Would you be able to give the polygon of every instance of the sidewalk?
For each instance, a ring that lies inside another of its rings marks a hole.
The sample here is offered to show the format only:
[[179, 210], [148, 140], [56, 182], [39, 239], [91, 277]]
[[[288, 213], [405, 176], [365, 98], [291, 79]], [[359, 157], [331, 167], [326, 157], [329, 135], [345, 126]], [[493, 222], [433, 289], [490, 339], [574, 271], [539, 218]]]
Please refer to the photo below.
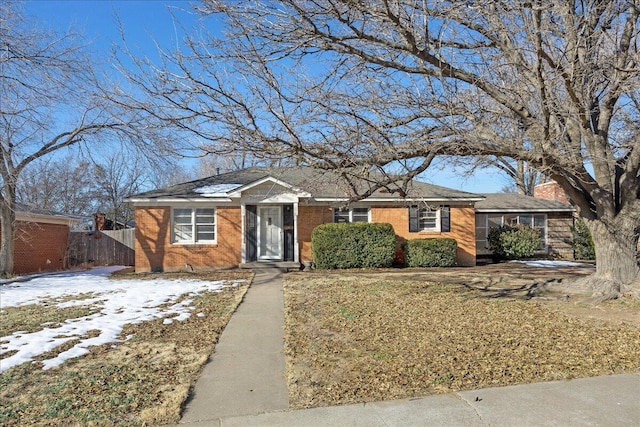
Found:
[[303, 426], [352, 426], [357, 427], [432, 426], [640, 426], [640, 374], [629, 374], [511, 386], [400, 400], [292, 411], [288, 411], [288, 396], [284, 350], [284, 306], [281, 275], [276, 270], [257, 274], [243, 301], [225, 329], [216, 348], [197, 383], [194, 394], [188, 402], [179, 426], [197, 427], [212, 426], [232, 427], [239, 426]]
[[223, 427], [250, 426], [303, 426], [307, 427], [322, 426], [384, 427], [403, 426], [578, 426], [615, 426], [620, 427], [640, 425], [640, 374], [630, 374], [486, 389], [420, 398], [265, 414], [253, 416], [227, 418], [206, 425]]
[[210, 421], [231, 416], [246, 415], [283, 410], [287, 410], [289, 405], [284, 352], [284, 302], [281, 273], [275, 269], [258, 272], [238, 309], [233, 315], [220, 337], [215, 349], [197, 382], [194, 393], [187, 403], [180, 424], [209, 421], [199, 425], [218, 425]]

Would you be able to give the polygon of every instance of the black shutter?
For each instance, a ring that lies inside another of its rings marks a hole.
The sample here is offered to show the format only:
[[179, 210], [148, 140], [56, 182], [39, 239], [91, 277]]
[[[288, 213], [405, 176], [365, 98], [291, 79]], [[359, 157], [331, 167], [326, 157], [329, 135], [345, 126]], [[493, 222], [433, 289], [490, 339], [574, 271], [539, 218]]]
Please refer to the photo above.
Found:
[[442, 206], [441, 207], [441, 232], [450, 232], [450, 206], [446, 205]]
[[418, 206], [414, 205], [409, 207], [409, 232], [418, 232], [419, 230], [419, 210]]
[[257, 261], [257, 206], [253, 205], [247, 205], [245, 208], [245, 222], [246, 244], [246, 262]]
[[287, 205], [283, 205], [283, 214], [284, 236], [284, 261], [294, 261], [294, 212], [292, 203]]

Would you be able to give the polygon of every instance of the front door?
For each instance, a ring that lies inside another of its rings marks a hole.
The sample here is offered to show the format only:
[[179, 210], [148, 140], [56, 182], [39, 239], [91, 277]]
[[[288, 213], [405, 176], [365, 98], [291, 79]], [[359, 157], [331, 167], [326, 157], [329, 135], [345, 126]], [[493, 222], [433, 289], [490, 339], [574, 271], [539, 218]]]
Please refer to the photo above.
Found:
[[282, 210], [282, 206], [258, 206], [258, 221], [259, 225], [258, 242], [258, 259], [267, 260], [282, 260], [282, 237], [283, 231]]

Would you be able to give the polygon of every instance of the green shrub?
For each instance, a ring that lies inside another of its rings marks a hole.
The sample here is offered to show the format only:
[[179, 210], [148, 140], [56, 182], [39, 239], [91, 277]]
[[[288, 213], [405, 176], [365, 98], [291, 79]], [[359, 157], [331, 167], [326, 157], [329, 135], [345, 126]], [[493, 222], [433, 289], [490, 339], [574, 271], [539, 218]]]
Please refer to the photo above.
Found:
[[429, 239], [416, 239], [406, 241], [403, 245], [407, 267], [445, 267], [454, 266], [456, 262], [456, 257], [457, 243], [455, 239], [447, 238], [433, 238]]
[[351, 223], [342, 223], [332, 224], [323, 224], [315, 228], [312, 233], [312, 241], [313, 261], [316, 269], [372, 268], [392, 266], [396, 250], [396, 239], [393, 227], [389, 224]]
[[595, 247], [589, 230], [584, 222], [581, 218], [577, 218], [572, 229], [573, 240], [572, 244], [574, 252], [574, 258], [577, 260], [595, 260]]
[[521, 225], [516, 226], [506, 225], [491, 229], [488, 236], [489, 248], [496, 255], [502, 258], [509, 259], [518, 259], [532, 256], [539, 247], [541, 242], [539, 233], [530, 227]]

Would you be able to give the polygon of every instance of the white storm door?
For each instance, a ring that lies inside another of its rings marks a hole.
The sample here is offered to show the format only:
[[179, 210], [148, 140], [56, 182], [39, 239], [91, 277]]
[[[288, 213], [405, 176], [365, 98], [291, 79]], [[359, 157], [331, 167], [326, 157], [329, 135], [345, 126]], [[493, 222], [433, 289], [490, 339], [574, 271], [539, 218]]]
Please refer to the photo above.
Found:
[[283, 228], [282, 223], [282, 210], [281, 206], [258, 206], [258, 213], [259, 230], [258, 237], [258, 259], [269, 260], [278, 260], [282, 259], [282, 232]]

